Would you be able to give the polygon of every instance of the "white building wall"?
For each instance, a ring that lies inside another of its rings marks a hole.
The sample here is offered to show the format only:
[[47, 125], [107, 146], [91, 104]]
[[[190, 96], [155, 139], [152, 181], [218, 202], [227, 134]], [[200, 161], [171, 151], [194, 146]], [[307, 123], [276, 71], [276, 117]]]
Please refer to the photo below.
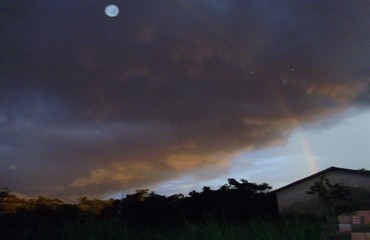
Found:
[[[317, 196], [315, 195], [307, 194], [307, 192], [314, 183], [320, 181], [323, 175], [320, 175], [302, 182], [277, 192], [276, 193], [277, 200], [280, 213], [294, 211], [304, 213], [302, 212], [318, 213], [321, 211]], [[355, 187], [361, 187], [366, 188], [370, 190], [370, 176], [369, 176], [341, 171], [332, 171], [326, 173], [325, 176], [329, 180], [331, 184], [339, 183], [344, 186]]]

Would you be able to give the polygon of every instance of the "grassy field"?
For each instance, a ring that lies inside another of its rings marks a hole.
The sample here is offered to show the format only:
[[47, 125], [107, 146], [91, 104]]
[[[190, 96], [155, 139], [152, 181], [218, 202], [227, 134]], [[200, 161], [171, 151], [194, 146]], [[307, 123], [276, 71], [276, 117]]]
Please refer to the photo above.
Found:
[[27, 227], [14, 233], [14, 239], [35, 239], [42, 240], [46, 239], [61, 240], [82, 240], [80, 239], [89, 240], [153, 240], [190, 240], [194, 239], [205, 240], [281, 240], [315, 240], [323, 239], [323, 222], [313, 219], [298, 217], [289, 217], [276, 220], [267, 220], [257, 219], [243, 223], [233, 224], [211, 220], [203, 223], [186, 222], [179, 225], [173, 225], [127, 226], [118, 220], [100, 221], [77, 222], [65, 224], [58, 226], [51, 226], [46, 223], [37, 227]]

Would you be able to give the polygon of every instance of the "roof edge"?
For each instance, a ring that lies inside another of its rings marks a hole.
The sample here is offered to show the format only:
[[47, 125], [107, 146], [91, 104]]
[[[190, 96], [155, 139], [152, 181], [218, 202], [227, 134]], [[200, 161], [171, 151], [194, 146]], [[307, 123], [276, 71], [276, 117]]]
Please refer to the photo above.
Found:
[[332, 166], [328, 168], [313, 174], [306, 177], [293, 182], [277, 189], [272, 191], [274, 193], [279, 192], [286, 189], [305, 181], [327, 173], [333, 171], [340, 171], [349, 173], [360, 174], [365, 174], [370, 176], [370, 171], [368, 171], [364, 169], [364, 171], [361, 170], [363, 169], [358, 170], [343, 168]]

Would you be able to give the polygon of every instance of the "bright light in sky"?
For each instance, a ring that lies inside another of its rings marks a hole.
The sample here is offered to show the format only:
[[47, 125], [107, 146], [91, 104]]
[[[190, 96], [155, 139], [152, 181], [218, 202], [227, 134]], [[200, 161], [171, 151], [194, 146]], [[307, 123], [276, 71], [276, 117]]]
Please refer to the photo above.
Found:
[[119, 8], [115, 5], [108, 5], [105, 9], [105, 11], [106, 15], [110, 17], [114, 17], [118, 16], [119, 12]]

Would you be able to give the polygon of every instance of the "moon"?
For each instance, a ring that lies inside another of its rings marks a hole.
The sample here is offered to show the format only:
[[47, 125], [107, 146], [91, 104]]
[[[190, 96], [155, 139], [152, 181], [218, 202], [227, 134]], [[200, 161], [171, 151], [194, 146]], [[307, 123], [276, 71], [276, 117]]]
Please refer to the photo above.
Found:
[[110, 5], [106, 6], [105, 10], [105, 14], [110, 17], [114, 17], [118, 16], [119, 12], [119, 8], [115, 5], [111, 4], [113, 5]]

